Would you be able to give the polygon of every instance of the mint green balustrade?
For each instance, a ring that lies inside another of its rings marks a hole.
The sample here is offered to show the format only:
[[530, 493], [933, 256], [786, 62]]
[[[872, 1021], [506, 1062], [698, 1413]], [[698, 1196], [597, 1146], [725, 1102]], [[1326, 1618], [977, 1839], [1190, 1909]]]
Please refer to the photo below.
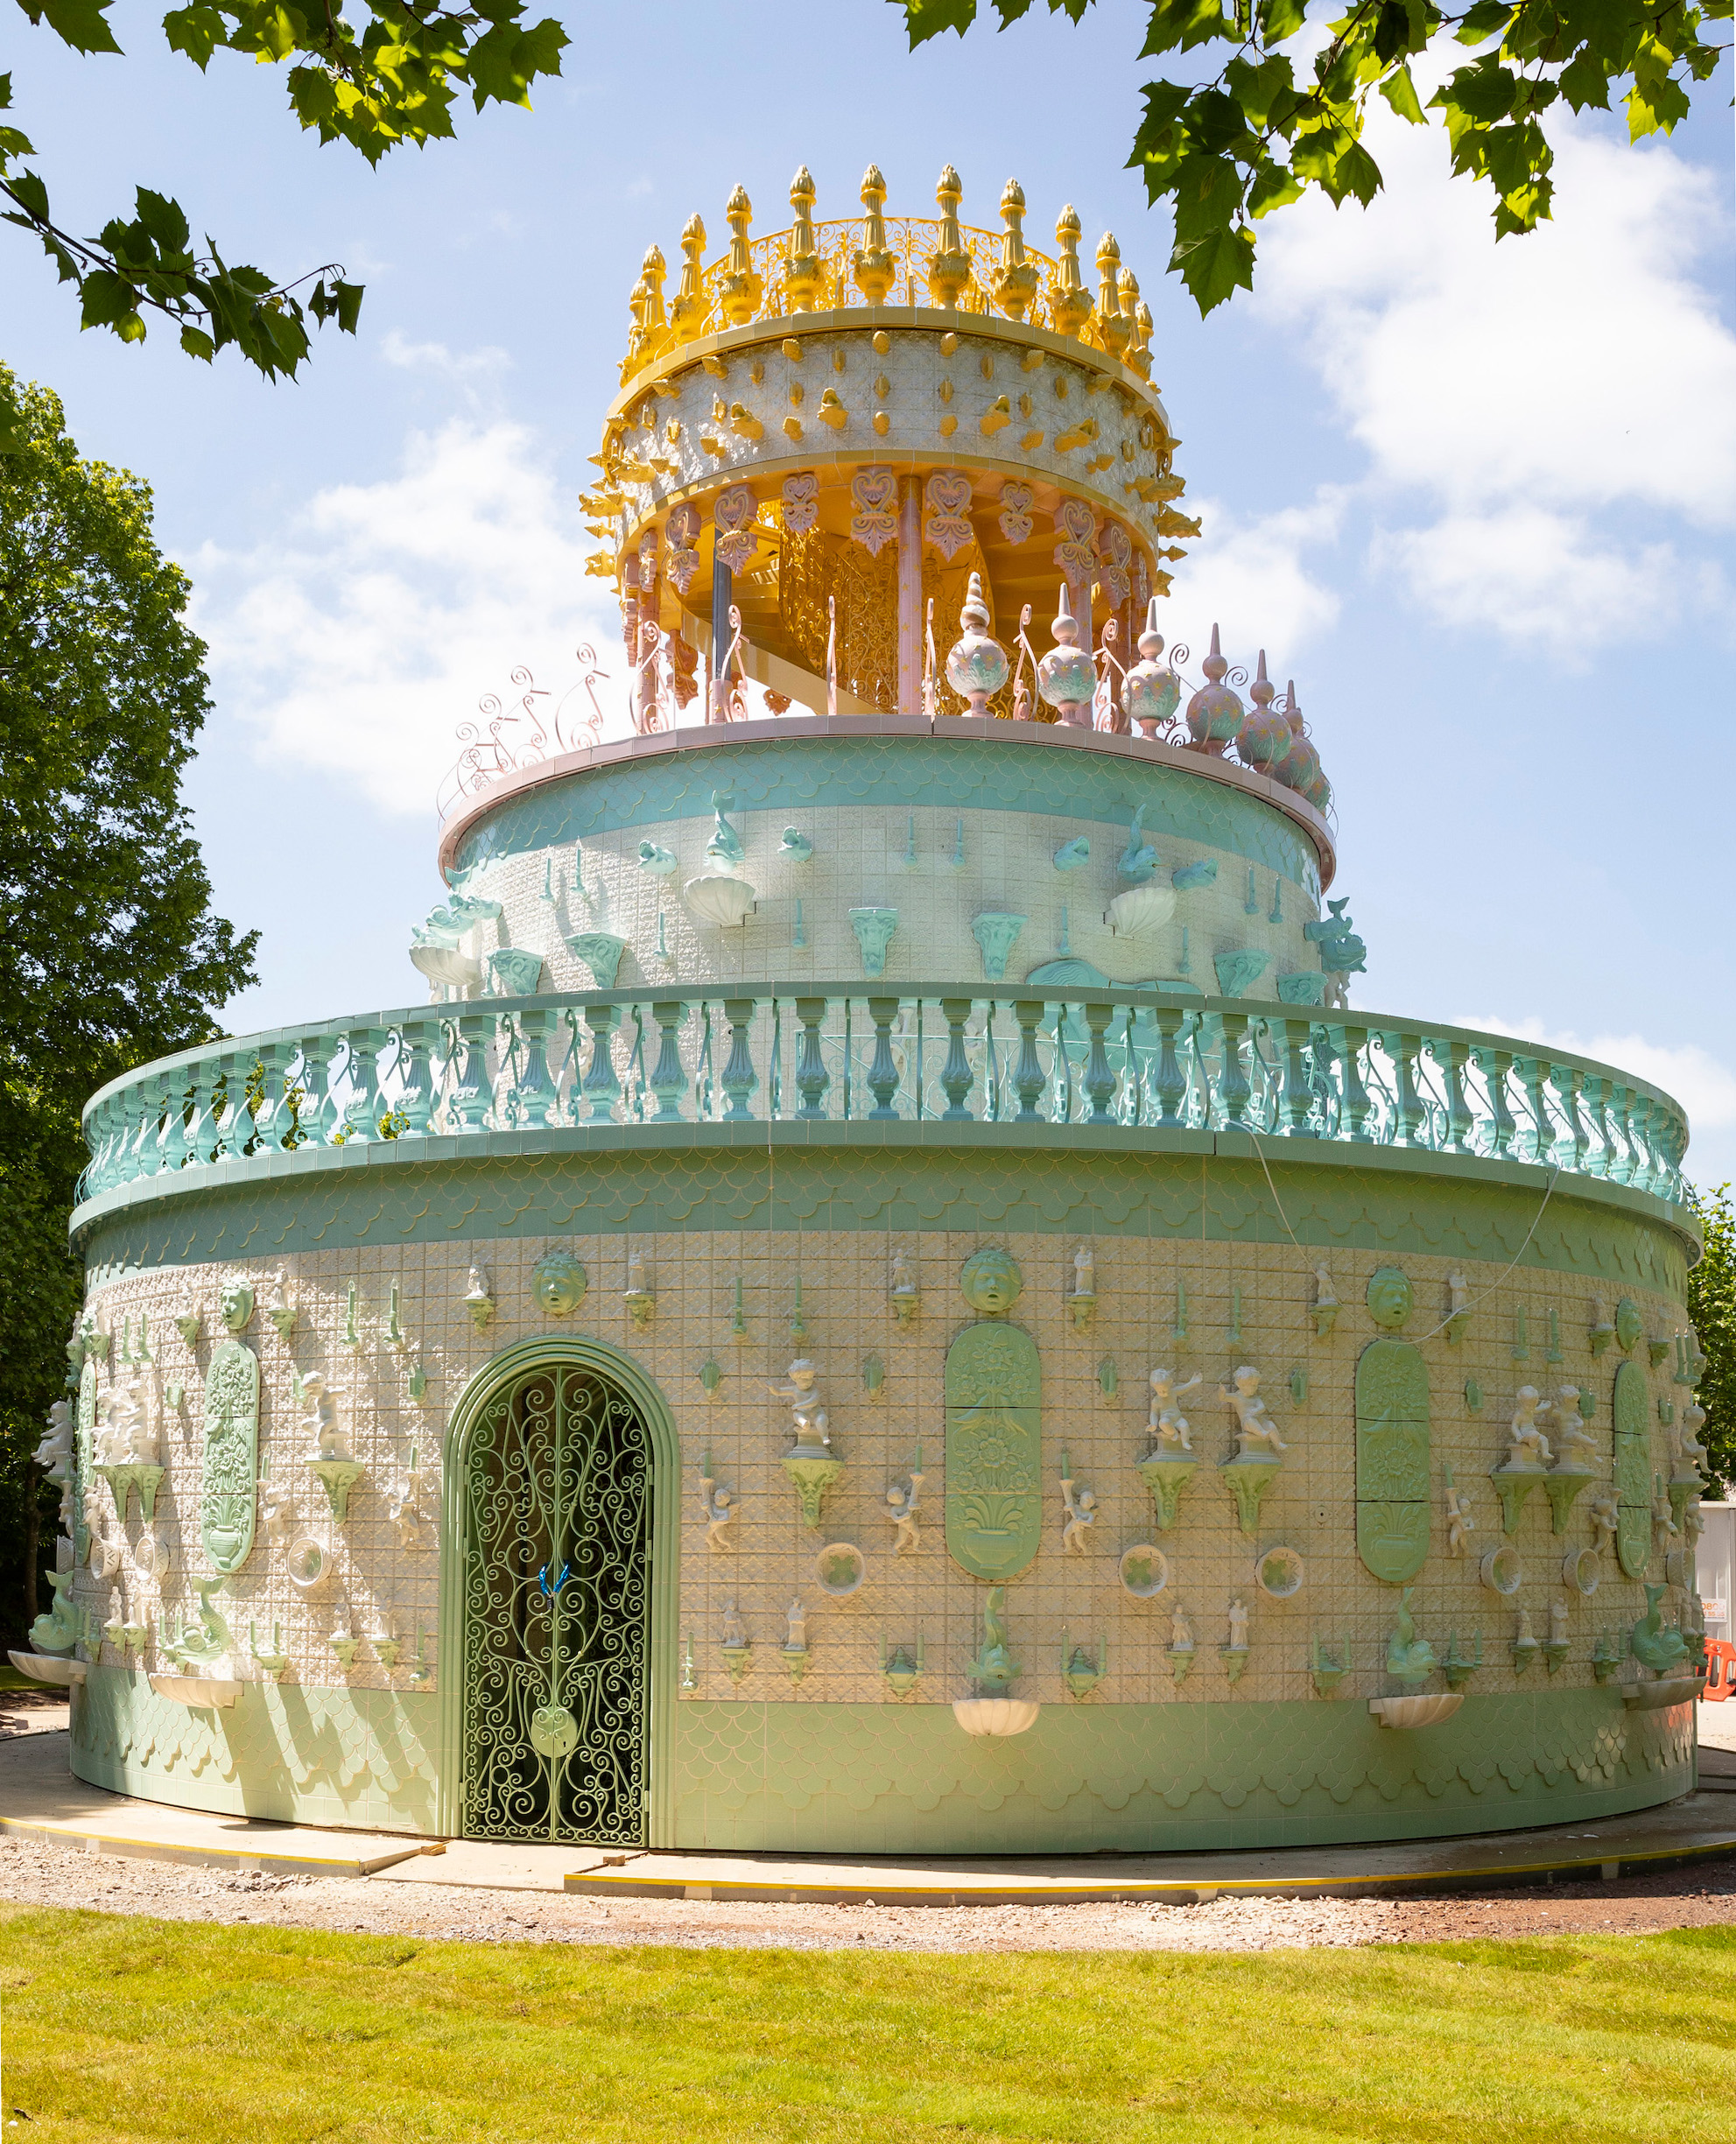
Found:
[[343, 1149], [381, 1142], [405, 1158], [425, 1140], [490, 1131], [582, 1142], [605, 1125], [619, 1138], [641, 1123], [889, 1122], [1069, 1127], [1159, 1143], [1170, 1134], [1231, 1131], [1543, 1166], [1680, 1205], [1688, 1127], [1669, 1095], [1605, 1065], [1487, 1035], [1368, 1013], [1318, 1017], [1312, 1009], [1241, 998], [1177, 1001], [1162, 991], [1103, 984], [993, 997], [976, 981], [880, 987], [853, 981], [691, 988], [679, 1001], [635, 989], [552, 994], [285, 1030], [187, 1052], [124, 1075], [89, 1101], [83, 1121], [89, 1157], [80, 1196], [120, 1205], [164, 1195], [169, 1179], [282, 1162], [340, 1165]]

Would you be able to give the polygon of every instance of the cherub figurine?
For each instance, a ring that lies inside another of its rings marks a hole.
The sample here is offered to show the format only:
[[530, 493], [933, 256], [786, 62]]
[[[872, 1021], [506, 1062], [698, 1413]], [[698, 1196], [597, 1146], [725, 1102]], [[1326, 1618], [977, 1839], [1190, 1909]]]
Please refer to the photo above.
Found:
[[408, 1473], [388, 1500], [388, 1517], [397, 1531], [399, 1547], [406, 1551], [422, 1546], [425, 1520], [419, 1501], [420, 1482], [419, 1473]]
[[1248, 1648], [1248, 1611], [1242, 1600], [1238, 1598], [1232, 1600], [1228, 1610], [1229, 1647], [1230, 1651], [1242, 1651]]
[[720, 1644], [723, 1648], [731, 1650], [746, 1648], [749, 1643], [749, 1633], [738, 1610], [736, 1602], [733, 1598], [725, 1604], [721, 1620]]
[[1557, 1468], [1570, 1471], [1589, 1471], [1596, 1468], [1598, 1459], [1595, 1440], [1586, 1431], [1579, 1409], [1580, 1391], [1578, 1388], [1564, 1384], [1548, 1406], [1554, 1431]]
[[1599, 1553], [1606, 1549], [1616, 1534], [1619, 1522], [1619, 1504], [1613, 1492], [1606, 1491], [1592, 1500], [1588, 1510], [1597, 1536], [1592, 1545]]
[[1536, 1420], [1542, 1397], [1536, 1388], [1522, 1385], [1515, 1395], [1515, 1410], [1510, 1422], [1510, 1447], [1506, 1465], [1509, 1467], [1533, 1471], [1547, 1467], [1551, 1462], [1550, 1446]]
[[1444, 1492], [1449, 1553], [1461, 1557], [1465, 1552], [1469, 1535], [1476, 1529], [1470, 1494], [1449, 1486]]
[[1529, 1610], [1522, 1607], [1517, 1613], [1517, 1627], [1515, 1642], [1517, 1648], [1527, 1648], [1536, 1646], [1536, 1641]]
[[1558, 1599], [1551, 1603], [1550, 1610], [1550, 1643], [1553, 1646], [1565, 1646], [1569, 1641], [1569, 1610], [1565, 1601]]
[[50, 1406], [46, 1431], [33, 1455], [34, 1462], [45, 1470], [49, 1480], [61, 1485], [68, 1480], [73, 1448], [74, 1425], [71, 1403], [60, 1399]]
[[775, 1396], [789, 1400], [791, 1403], [793, 1449], [817, 1446], [829, 1449], [830, 1441], [826, 1413], [819, 1398], [817, 1364], [804, 1357], [789, 1364], [784, 1382], [767, 1384], [766, 1389]]
[[1083, 1300], [1094, 1298], [1096, 1293], [1094, 1281], [1094, 1254], [1090, 1245], [1081, 1245], [1075, 1253], [1073, 1260], [1074, 1277], [1073, 1297]]
[[807, 1650], [805, 1612], [801, 1599], [798, 1597], [792, 1600], [786, 1615], [787, 1633], [784, 1651], [792, 1653], [800, 1653]]
[[1074, 1479], [1069, 1477], [1062, 1479], [1061, 1487], [1065, 1515], [1062, 1535], [1063, 1551], [1086, 1551], [1087, 1530], [1095, 1523], [1099, 1515], [1094, 1493], [1087, 1488], [1074, 1495]]
[[1244, 1365], [1234, 1370], [1231, 1387], [1219, 1386], [1220, 1396], [1235, 1412], [1238, 1421], [1239, 1458], [1245, 1459], [1280, 1454], [1289, 1448], [1259, 1395], [1260, 1373], [1253, 1366]]
[[896, 1529], [893, 1553], [897, 1556], [918, 1552], [920, 1548], [918, 1510], [919, 1492], [924, 1477], [921, 1472], [912, 1471], [908, 1489], [895, 1483], [885, 1491], [887, 1515]]
[[1694, 1399], [1690, 1399], [1681, 1410], [1679, 1445], [1680, 1458], [1693, 1472], [1702, 1472], [1709, 1455], [1698, 1435], [1707, 1418], [1706, 1410]]
[[1324, 1262], [1314, 1266], [1313, 1271], [1316, 1285], [1315, 1308], [1326, 1309], [1338, 1306], [1339, 1302], [1327, 1268]]
[[259, 1497], [268, 1545], [274, 1548], [284, 1548], [290, 1541], [292, 1521], [291, 1485], [285, 1480], [268, 1480], [261, 1484]]
[[1464, 1273], [1455, 1270], [1448, 1276], [1447, 1283], [1449, 1297], [1449, 1319], [1465, 1315], [1469, 1306], [1469, 1290]]
[[1669, 1495], [1661, 1484], [1657, 1482], [1651, 1508], [1654, 1527], [1668, 1539], [1676, 1538], [1681, 1531], [1672, 1510]]
[[1179, 1398], [1199, 1385], [1202, 1380], [1198, 1374], [1183, 1384], [1175, 1384], [1176, 1373], [1167, 1368], [1153, 1369], [1149, 1379], [1152, 1395], [1149, 1416], [1149, 1431], [1161, 1449], [1191, 1452], [1190, 1426], [1176, 1404]]
[[313, 1369], [300, 1379], [299, 1398], [311, 1408], [302, 1424], [309, 1436], [309, 1458], [350, 1462], [355, 1457], [348, 1438], [337, 1423], [333, 1402], [347, 1389], [341, 1386], [327, 1388], [323, 1373]]
[[725, 1531], [737, 1517], [737, 1508], [731, 1493], [719, 1486], [713, 1477], [708, 1473], [701, 1477], [699, 1483], [704, 1519], [706, 1529], [706, 1545], [713, 1552], [727, 1552], [733, 1544], [725, 1536]]
[[890, 1294], [895, 1300], [913, 1297], [918, 1294], [918, 1285], [907, 1254], [903, 1248], [894, 1249], [891, 1257]]
[[1171, 1612], [1170, 1619], [1171, 1626], [1170, 1650], [1174, 1652], [1191, 1652], [1195, 1649], [1195, 1641], [1190, 1620], [1179, 1604]]

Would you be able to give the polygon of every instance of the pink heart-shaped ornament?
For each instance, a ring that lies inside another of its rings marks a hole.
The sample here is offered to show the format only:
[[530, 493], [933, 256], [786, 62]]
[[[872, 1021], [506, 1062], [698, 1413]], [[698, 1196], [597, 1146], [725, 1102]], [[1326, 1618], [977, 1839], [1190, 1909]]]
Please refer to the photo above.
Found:
[[861, 469], [852, 480], [852, 495], [856, 506], [861, 511], [873, 512], [885, 510], [896, 503], [897, 483], [896, 473], [889, 467], [877, 467]]
[[948, 516], [961, 516], [966, 513], [972, 502], [972, 486], [970, 479], [961, 472], [937, 472], [928, 479], [925, 489], [926, 503], [930, 511]]

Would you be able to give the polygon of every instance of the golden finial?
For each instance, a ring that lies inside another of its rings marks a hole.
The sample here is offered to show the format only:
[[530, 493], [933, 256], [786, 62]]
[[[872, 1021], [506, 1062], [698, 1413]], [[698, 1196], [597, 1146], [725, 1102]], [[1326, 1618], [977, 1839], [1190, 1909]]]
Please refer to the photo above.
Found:
[[812, 208], [816, 195], [815, 183], [805, 165], [791, 181], [790, 198], [795, 218], [788, 245], [784, 279], [786, 302], [791, 311], [804, 312], [815, 309], [824, 286], [824, 274], [812, 221]]
[[667, 327], [663, 292], [667, 271], [665, 260], [659, 247], [653, 243], [647, 250], [642, 264], [642, 280], [647, 292], [643, 323], [648, 338], [659, 339]]
[[682, 233], [680, 243], [684, 261], [680, 281], [671, 314], [671, 324], [676, 334], [684, 341], [693, 340], [702, 332], [706, 309], [702, 289], [702, 257], [706, 235], [701, 218], [696, 213], [689, 219]]
[[1078, 255], [1082, 224], [1074, 208], [1068, 204], [1058, 219], [1055, 235], [1061, 253], [1056, 278], [1050, 293], [1051, 322], [1058, 333], [1078, 335], [1093, 311], [1092, 300], [1084, 287]]
[[1119, 288], [1121, 316], [1132, 327], [1122, 359], [1144, 379], [1149, 380], [1152, 360], [1149, 344], [1154, 325], [1149, 309], [1142, 303], [1137, 278], [1131, 269], [1124, 267], [1120, 273]]
[[1001, 197], [1000, 210], [1007, 228], [1003, 235], [1002, 266], [995, 285], [995, 300], [1004, 314], [1016, 321], [1023, 321], [1040, 283], [1038, 270], [1027, 259], [1022, 228], [1026, 204], [1023, 189], [1016, 179], [1009, 179]]
[[1101, 345], [1109, 355], [1119, 357], [1130, 338], [1133, 322], [1121, 317], [1119, 298], [1120, 248], [1112, 233], [1105, 232], [1098, 245], [1095, 259], [1100, 277], [1098, 307], [1098, 333]]
[[937, 183], [936, 198], [942, 210], [940, 241], [927, 266], [926, 281], [931, 302], [938, 307], [954, 308], [972, 279], [971, 265], [957, 214], [963, 187], [956, 172], [950, 164], [944, 168]]
[[621, 370], [621, 376], [623, 383], [644, 364], [647, 339], [646, 321], [651, 288], [643, 274], [633, 288], [629, 297], [630, 326], [626, 355]]
[[860, 197], [866, 212], [864, 247], [854, 254], [853, 264], [854, 279], [869, 306], [882, 305], [896, 275], [896, 263], [888, 245], [883, 214], [887, 186], [877, 165], [869, 165], [861, 183]]
[[727, 272], [719, 289], [723, 310], [730, 325], [745, 325], [756, 315], [763, 298], [763, 279], [753, 271], [748, 234], [753, 211], [751, 202], [744, 186], [738, 183], [726, 204], [726, 215], [732, 233]]

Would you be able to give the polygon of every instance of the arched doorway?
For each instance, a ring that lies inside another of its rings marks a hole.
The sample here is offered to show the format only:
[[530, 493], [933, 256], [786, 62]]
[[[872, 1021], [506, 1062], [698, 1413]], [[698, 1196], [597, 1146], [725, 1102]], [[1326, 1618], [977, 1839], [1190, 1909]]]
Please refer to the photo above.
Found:
[[645, 1843], [651, 1782], [653, 1518], [657, 1472], [650, 1407], [588, 1350], [559, 1343], [511, 1351], [467, 1395], [449, 1482], [456, 1522], [447, 1584], [455, 1591], [462, 1649], [460, 1828], [467, 1837], [634, 1845]]

